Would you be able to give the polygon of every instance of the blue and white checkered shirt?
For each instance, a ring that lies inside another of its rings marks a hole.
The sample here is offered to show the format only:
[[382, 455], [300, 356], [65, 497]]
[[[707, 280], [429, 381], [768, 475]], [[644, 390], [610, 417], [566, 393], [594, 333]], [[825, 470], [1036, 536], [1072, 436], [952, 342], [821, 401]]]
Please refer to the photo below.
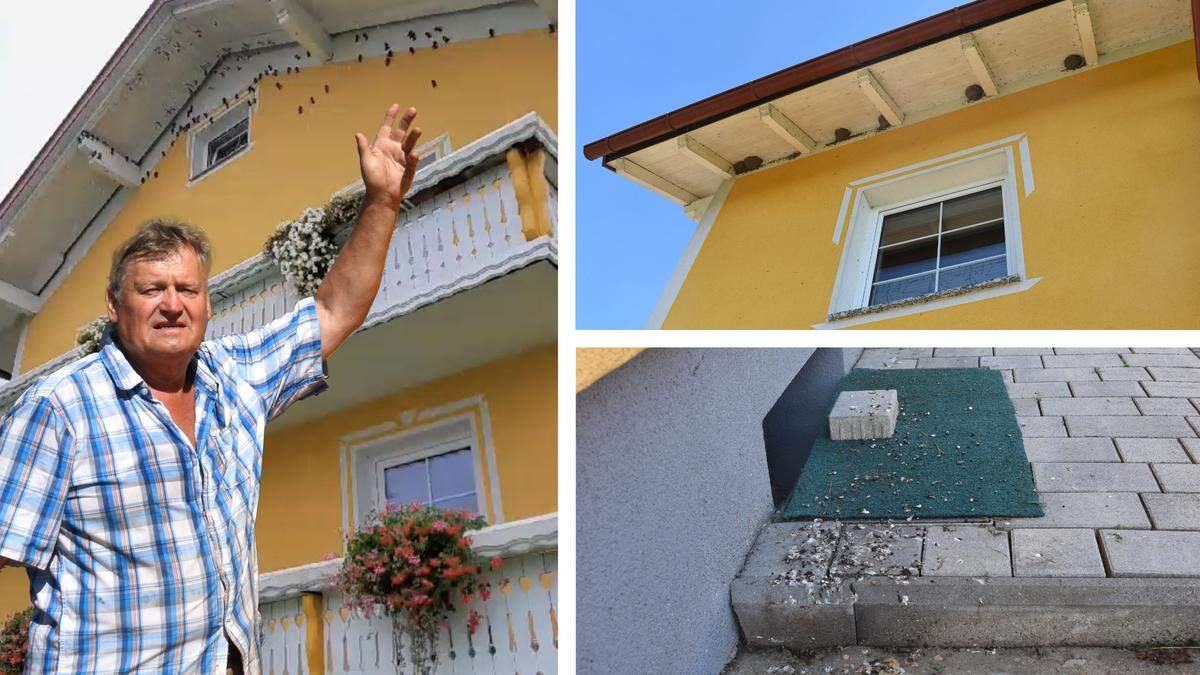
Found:
[[26, 672], [225, 672], [229, 640], [243, 652], [246, 673], [259, 673], [255, 519], [258, 502], [265, 425], [291, 403], [326, 388], [315, 300], [301, 300], [292, 312], [252, 332], [204, 342], [195, 360], [196, 448], [189, 442], [114, 343], [45, 377], [22, 396], [0, 426], [0, 556], [28, 565], [34, 611]]

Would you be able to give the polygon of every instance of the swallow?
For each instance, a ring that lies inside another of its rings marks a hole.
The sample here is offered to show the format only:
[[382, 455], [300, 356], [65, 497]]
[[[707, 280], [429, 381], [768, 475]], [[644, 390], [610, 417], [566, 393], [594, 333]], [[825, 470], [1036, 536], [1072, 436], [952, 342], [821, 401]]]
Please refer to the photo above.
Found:
[[303, 112], [303, 108], [302, 106], [298, 106], [298, 114], [302, 114]]
[[325, 83], [324, 88], [325, 93], [329, 93], [330, 89], [328, 84], [326, 84]]
[[442, 37], [443, 43], [447, 44], [450, 42], [450, 38], [448, 36], [444, 36]]
[[495, 36], [495, 32], [494, 28], [488, 28], [489, 38], [494, 38]]
[[432, 88], [437, 88], [437, 81], [435, 80], [431, 80]]
[[363, 59], [363, 57], [360, 53], [357, 57], [357, 61], [360, 63], [362, 63]]
[[417, 38], [415, 31], [411, 30], [407, 32], [407, 37], [408, 35], [409, 39], [415, 41]]
[[414, 48], [410, 46], [409, 49], [410, 54], [415, 55], [415, 48]]
[[278, 82], [276, 82], [275, 85], [277, 88], [277, 89], [281, 90], [282, 88], [282, 84]]

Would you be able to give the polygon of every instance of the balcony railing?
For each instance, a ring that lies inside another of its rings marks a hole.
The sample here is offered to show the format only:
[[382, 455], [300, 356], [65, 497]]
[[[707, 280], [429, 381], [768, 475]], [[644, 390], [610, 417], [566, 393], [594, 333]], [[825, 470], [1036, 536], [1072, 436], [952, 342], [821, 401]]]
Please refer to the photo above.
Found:
[[[411, 207], [401, 213], [389, 249], [381, 287], [361, 331], [390, 320], [540, 260], [557, 261], [556, 139], [540, 119], [532, 112], [423, 168], [413, 182]], [[213, 314], [206, 337], [213, 338], [252, 330], [290, 311], [300, 296], [281, 276], [272, 261], [260, 254], [210, 279]], [[517, 184], [505, 155], [514, 147], [547, 154], [543, 179], [546, 190], [544, 231], [523, 221]], [[29, 386], [43, 375], [79, 357], [73, 350], [0, 386], [0, 414]]]
[[[493, 590], [489, 600], [472, 604], [482, 618], [473, 635], [468, 632], [465, 613], [453, 614], [439, 636], [436, 664], [438, 673], [557, 673], [558, 640], [557, 551], [557, 518], [551, 515], [493, 527], [475, 533], [472, 547], [486, 555], [503, 557], [502, 567], [485, 575]], [[260, 580], [262, 631], [261, 656], [263, 673], [309, 673], [309, 644], [320, 643], [325, 673], [394, 673], [392, 625], [388, 618], [366, 619], [344, 608], [341, 595], [329, 587], [328, 580], [341, 564], [339, 560], [261, 575]], [[309, 626], [302, 599], [304, 592], [321, 594], [320, 626]]]

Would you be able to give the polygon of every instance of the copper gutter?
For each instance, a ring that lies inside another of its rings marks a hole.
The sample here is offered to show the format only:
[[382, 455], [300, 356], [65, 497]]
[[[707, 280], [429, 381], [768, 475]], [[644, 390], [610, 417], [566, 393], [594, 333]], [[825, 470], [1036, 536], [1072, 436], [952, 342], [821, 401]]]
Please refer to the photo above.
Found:
[[[720, 93], [585, 145], [584, 154], [589, 161], [603, 156], [605, 162], [673, 137], [821, 82], [924, 46], [1029, 12], [1063, 0], [976, 0], [969, 3], [834, 51]], [[1192, 0], [1194, 16], [1200, 6], [1200, 0]]]
[[65, 136], [68, 130], [77, 120], [82, 112], [99, 92], [101, 86], [113, 73], [116, 66], [141, 37], [150, 25], [153, 17], [170, 0], [154, 0], [136, 24], [56, 129], [50, 138], [42, 147], [33, 160], [0, 203], [0, 218], [3, 218], [16, 198], [29, 186], [35, 174], [49, 158], [51, 149]]

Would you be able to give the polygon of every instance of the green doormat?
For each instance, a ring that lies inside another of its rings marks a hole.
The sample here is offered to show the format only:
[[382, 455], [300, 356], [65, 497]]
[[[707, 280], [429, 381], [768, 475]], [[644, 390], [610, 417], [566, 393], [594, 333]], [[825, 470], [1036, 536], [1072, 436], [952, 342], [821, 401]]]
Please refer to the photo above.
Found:
[[900, 406], [895, 436], [873, 441], [832, 441], [827, 427], [816, 441], [793, 492], [778, 514], [783, 519], [835, 518], [843, 520], [984, 517], [1034, 517], [1043, 515], [1013, 408], [999, 371], [978, 369], [884, 370], [854, 369], [843, 379], [838, 391], [897, 389]]

